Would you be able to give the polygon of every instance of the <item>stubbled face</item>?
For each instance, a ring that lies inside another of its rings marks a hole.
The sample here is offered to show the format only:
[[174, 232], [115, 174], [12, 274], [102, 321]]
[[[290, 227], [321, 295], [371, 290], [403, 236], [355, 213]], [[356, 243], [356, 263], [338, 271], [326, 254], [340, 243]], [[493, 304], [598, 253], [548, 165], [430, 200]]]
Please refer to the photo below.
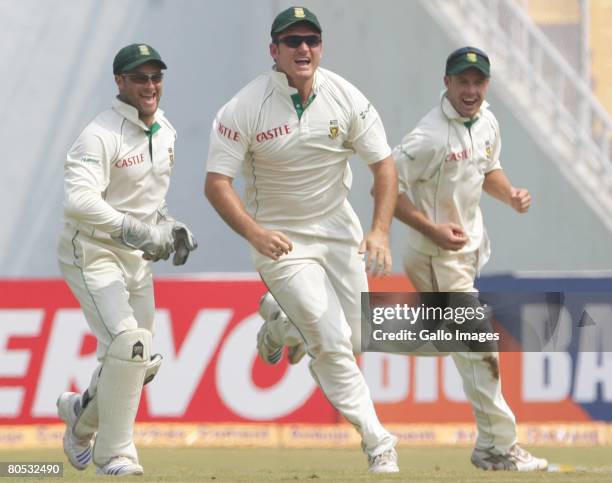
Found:
[[489, 78], [477, 69], [471, 68], [457, 75], [448, 75], [444, 77], [444, 82], [447, 89], [446, 95], [449, 100], [457, 112], [464, 117], [471, 118], [477, 114], [486, 96], [487, 89], [489, 84]]
[[127, 73], [119, 75], [115, 75], [115, 81], [119, 90], [119, 98], [137, 109], [139, 113], [139, 118], [146, 124], [150, 126], [153, 122], [155, 113], [157, 109], [162, 95], [163, 87], [163, 79], [144, 79], [141, 74], [161, 74], [162, 71], [158, 63], [152, 62], [139, 66]]
[[297, 35], [302, 36], [316, 36], [320, 38], [320, 33], [311, 25], [307, 23], [293, 25], [286, 30], [278, 34], [278, 43], [270, 43], [270, 53], [276, 64], [276, 69], [286, 74], [289, 80], [289, 84], [295, 87], [312, 80], [315, 72], [320, 63], [322, 51], [322, 42], [318, 46], [310, 47], [303, 41], [298, 47], [293, 48], [282, 42], [284, 38]]

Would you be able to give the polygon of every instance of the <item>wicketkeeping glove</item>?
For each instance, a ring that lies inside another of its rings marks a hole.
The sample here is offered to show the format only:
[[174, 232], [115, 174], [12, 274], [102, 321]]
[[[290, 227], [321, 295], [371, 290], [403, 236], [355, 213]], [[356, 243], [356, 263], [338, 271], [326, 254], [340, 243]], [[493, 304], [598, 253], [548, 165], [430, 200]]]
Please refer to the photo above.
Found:
[[198, 246], [197, 241], [185, 224], [176, 221], [173, 228], [174, 238], [174, 251], [173, 264], [177, 266], [185, 264], [191, 251], [194, 251]]
[[143, 258], [150, 260], [168, 259], [169, 255], [174, 251], [174, 234], [173, 229], [176, 223], [170, 222], [165, 222], [155, 225], [149, 225], [137, 219], [130, 215], [126, 214], [123, 221], [121, 232], [117, 238], [120, 242], [129, 247], [144, 251]]

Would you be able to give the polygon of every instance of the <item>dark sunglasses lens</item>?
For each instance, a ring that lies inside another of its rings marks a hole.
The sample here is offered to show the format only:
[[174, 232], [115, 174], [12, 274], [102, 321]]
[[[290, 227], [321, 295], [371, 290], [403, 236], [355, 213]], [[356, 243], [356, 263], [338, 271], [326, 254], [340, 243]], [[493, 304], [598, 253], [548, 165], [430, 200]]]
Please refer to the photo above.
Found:
[[155, 85], [161, 82], [163, 78], [163, 73], [156, 73], [154, 74], [131, 74], [127, 76], [133, 83], [140, 84], [146, 84], [150, 79]]
[[321, 38], [317, 36], [310, 36], [305, 38], [306, 44], [310, 47], [315, 47], [321, 44]]
[[308, 47], [315, 47], [321, 44], [321, 38], [317, 36], [288, 36], [280, 40], [284, 43], [291, 48], [298, 48], [304, 41]]

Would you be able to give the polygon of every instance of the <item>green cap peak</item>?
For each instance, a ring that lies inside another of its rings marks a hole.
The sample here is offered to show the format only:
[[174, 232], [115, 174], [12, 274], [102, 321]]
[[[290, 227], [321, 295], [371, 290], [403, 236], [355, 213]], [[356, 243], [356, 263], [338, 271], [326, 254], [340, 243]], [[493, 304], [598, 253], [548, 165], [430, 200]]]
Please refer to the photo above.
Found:
[[113, 73], [116, 75], [127, 72], [139, 66], [148, 62], [155, 62], [159, 64], [162, 69], [167, 69], [166, 65], [162, 60], [158, 52], [152, 47], [146, 44], [140, 43], [142, 44], [132, 44], [122, 48], [116, 55], [113, 62]]

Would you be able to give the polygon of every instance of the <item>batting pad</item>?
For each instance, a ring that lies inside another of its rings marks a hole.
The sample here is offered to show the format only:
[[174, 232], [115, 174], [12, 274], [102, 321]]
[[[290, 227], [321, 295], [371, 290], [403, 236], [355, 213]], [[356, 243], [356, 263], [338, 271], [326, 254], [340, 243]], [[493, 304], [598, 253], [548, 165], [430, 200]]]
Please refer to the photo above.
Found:
[[105, 356], [98, 380], [96, 397], [98, 404], [99, 426], [93, 452], [94, 463], [100, 467], [106, 465], [112, 457], [122, 456], [127, 457], [137, 464], [138, 458], [133, 439], [134, 422], [137, 412], [146, 371], [149, 364], [152, 339], [151, 333], [147, 330], [141, 329], [123, 331], [112, 341]]
[[[97, 387], [99, 375], [102, 366], [99, 366], [94, 373], [89, 388], [83, 393], [81, 411], [73, 430], [74, 434], [79, 438], [91, 438], [98, 429], [98, 419]], [[154, 354], [147, 364], [144, 381], [144, 386], [152, 381], [159, 370], [163, 357], [159, 354]]]

